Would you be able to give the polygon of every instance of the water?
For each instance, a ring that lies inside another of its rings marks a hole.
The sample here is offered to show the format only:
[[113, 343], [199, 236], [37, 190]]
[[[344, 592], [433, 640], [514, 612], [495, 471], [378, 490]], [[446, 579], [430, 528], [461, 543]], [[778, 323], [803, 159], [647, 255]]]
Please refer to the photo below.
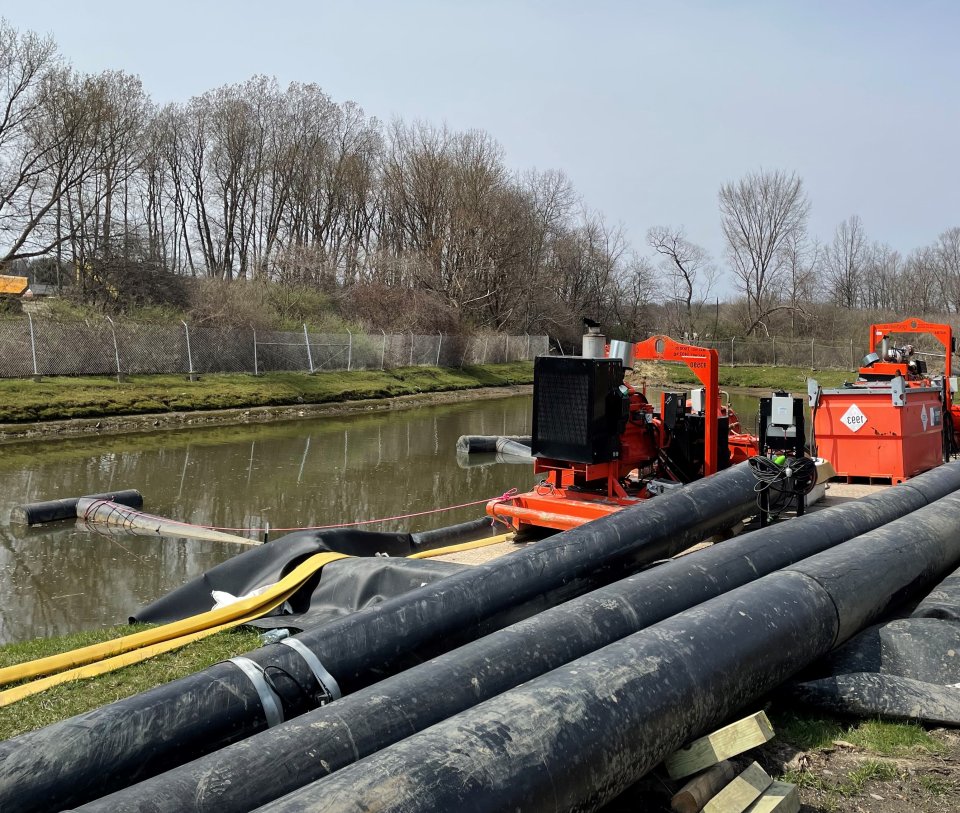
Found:
[[[460, 434], [530, 434], [531, 397], [517, 397], [347, 417], [33, 442], [0, 447], [0, 597], [0, 643], [123, 623], [136, 609], [244, 549], [221, 543], [97, 532], [72, 522], [27, 529], [9, 524], [10, 508], [25, 502], [136, 487], [145, 495], [145, 511], [198, 524], [247, 529], [299, 527], [389, 517], [496, 496], [511, 488], [529, 489], [534, 479], [528, 465], [490, 465], [462, 468], [456, 460], [455, 443]], [[423, 530], [482, 516], [481, 505], [444, 513], [368, 526], [375, 530]], [[746, 432], [756, 430], [757, 398], [733, 393], [730, 400]]]
[[[0, 447], [0, 597], [0, 643], [124, 623], [134, 610], [244, 549], [240, 546], [181, 539], [97, 533], [72, 522], [27, 529], [9, 524], [10, 509], [20, 503], [135, 487], [145, 495], [145, 511], [193, 523], [230, 528], [297, 527], [392, 516], [496, 496], [513, 487], [528, 489], [534, 481], [530, 466], [494, 465], [460, 468], [454, 446], [460, 434], [530, 434], [531, 398], [516, 397], [366, 415], [230, 427], [200, 428], [108, 437], [39, 441]], [[413, 519], [368, 526], [376, 530], [423, 530], [483, 516], [483, 505]]]

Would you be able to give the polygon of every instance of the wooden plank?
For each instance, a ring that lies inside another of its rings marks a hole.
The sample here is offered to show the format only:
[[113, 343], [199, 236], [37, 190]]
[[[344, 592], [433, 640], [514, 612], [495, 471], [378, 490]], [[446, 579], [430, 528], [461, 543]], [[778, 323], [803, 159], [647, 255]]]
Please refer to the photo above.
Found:
[[746, 813], [799, 813], [801, 806], [799, 793], [795, 785], [781, 782], [773, 782], [769, 788], [749, 807]]
[[753, 762], [739, 775], [723, 788], [703, 807], [703, 813], [742, 813], [756, 801], [773, 783], [772, 778], [762, 769], [758, 763]]
[[692, 775], [724, 760], [763, 744], [773, 738], [774, 733], [769, 720], [764, 712], [760, 711], [692, 742], [677, 751], [665, 760], [665, 766], [671, 779], [677, 779]]
[[737, 775], [737, 768], [730, 762], [725, 760], [699, 774], [685, 784], [671, 799], [671, 810], [675, 813], [699, 813], [707, 802], [722, 788], [732, 781]]

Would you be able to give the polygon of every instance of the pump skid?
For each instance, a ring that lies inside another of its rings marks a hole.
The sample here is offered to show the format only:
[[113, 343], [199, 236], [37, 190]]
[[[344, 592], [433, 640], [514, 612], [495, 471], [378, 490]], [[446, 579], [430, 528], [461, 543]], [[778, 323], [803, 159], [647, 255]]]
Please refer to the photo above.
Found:
[[[544, 476], [533, 491], [488, 502], [487, 513], [522, 531], [527, 525], [565, 531], [740, 462], [757, 453], [757, 438], [741, 433], [735, 413], [721, 405], [718, 378], [719, 359], [716, 350], [676, 342], [667, 336], [656, 336], [638, 343], [614, 341], [600, 353], [600, 342], [605, 339], [594, 324], [585, 336], [582, 357], [540, 357], [535, 361], [532, 447], [535, 474]], [[703, 385], [691, 392], [662, 392], [653, 403], [647, 398], [646, 389], [627, 383], [624, 377], [634, 359], [686, 364]]]

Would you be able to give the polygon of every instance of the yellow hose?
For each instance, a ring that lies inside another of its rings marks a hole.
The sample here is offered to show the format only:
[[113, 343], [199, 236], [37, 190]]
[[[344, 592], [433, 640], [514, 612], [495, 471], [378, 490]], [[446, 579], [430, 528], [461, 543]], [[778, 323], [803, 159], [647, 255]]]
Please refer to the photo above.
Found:
[[[50, 675], [0, 692], [0, 708], [65, 682], [98, 676], [181, 647], [224, 630], [241, 625], [264, 615], [279, 606], [298, 590], [303, 583], [328, 563], [348, 557], [341, 553], [318, 553], [306, 560], [262, 594], [240, 600], [229, 605], [134, 634], [0, 669], [0, 685]], [[419, 559], [430, 558], [503, 543], [514, 538], [514, 533], [502, 535], [413, 554], [409, 558]]]
[[320, 553], [310, 557], [262, 594], [240, 600], [227, 606], [208, 611], [174, 622], [123, 637], [0, 669], [0, 685], [11, 683], [90, 663], [101, 659], [176, 639], [232, 622], [242, 623], [264, 614], [286, 600], [304, 581], [330, 562], [348, 557], [340, 553]]
[[511, 532], [506, 534], [454, 545], [443, 548], [435, 549], [412, 554], [405, 558], [416, 559], [420, 559], [431, 558], [494, 545], [503, 543], [512, 540], [516, 534]]

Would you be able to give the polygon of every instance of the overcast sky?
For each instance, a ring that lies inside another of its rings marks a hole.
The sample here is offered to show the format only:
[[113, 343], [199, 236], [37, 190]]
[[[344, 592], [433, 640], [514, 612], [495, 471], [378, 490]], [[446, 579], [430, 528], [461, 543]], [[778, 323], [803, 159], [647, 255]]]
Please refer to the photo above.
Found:
[[484, 1], [218, 2], [167, 0], [160, 2], [12, 2], [4, 0], [0, 12], [14, 27], [52, 34], [66, 57], [81, 71], [120, 69], [139, 75], [155, 102], [183, 101], [206, 90], [261, 74], [318, 84], [337, 101], [353, 100], [377, 118], [420, 118], [458, 128], [484, 128], [503, 145], [510, 166], [564, 169], [588, 205], [623, 225], [636, 246], [652, 224], [685, 225], [689, 237], [719, 256], [723, 248], [716, 201], [719, 184], [761, 167], [798, 172], [812, 201], [811, 231], [826, 240], [840, 219], [859, 213], [869, 236], [905, 252], [959, 223], [960, 63], [957, 44], [960, 4], [952, 2], [638, 2]]

